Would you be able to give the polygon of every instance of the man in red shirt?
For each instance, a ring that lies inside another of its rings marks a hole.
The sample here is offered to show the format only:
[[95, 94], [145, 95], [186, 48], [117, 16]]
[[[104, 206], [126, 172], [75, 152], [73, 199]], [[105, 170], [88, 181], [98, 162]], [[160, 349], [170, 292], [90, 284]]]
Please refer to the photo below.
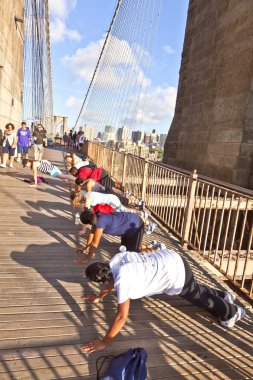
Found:
[[81, 167], [80, 169], [75, 168], [77, 167], [73, 167], [70, 169], [70, 173], [77, 178], [81, 178], [85, 180], [88, 179], [92, 179], [97, 182], [100, 182], [102, 174], [102, 168], [96, 168], [94, 169], [90, 167], [86, 166], [85, 167]]

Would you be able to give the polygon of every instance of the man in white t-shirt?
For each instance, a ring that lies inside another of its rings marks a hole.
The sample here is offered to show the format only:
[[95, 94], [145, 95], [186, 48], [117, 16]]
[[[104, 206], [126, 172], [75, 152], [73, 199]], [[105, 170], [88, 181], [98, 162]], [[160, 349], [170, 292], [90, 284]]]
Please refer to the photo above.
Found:
[[82, 349], [86, 352], [90, 353], [105, 348], [118, 333], [124, 325], [127, 319], [130, 305], [130, 300], [163, 293], [170, 295], [178, 295], [192, 303], [209, 311], [225, 327], [232, 328], [236, 322], [243, 318], [246, 314], [244, 309], [233, 304], [235, 296], [227, 292], [211, 288], [205, 285], [199, 284], [195, 279], [188, 262], [173, 250], [163, 249], [155, 252], [150, 252], [145, 254], [141, 253], [125, 251], [118, 254], [113, 257], [109, 264], [100, 262], [94, 263], [90, 265], [86, 268], [86, 276], [88, 280], [99, 283], [106, 283], [106, 287], [102, 290], [98, 296], [92, 295], [85, 295], [81, 298], [93, 303], [100, 302], [114, 287], [117, 293], [118, 309], [114, 320], [112, 324], [104, 338], [92, 341], [82, 345]]

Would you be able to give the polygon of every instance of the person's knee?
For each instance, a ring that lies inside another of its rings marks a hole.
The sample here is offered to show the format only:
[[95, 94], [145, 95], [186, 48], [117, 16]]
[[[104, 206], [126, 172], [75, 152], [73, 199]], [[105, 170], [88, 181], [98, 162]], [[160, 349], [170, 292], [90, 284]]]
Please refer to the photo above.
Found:
[[212, 310], [214, 307], [215, 303], [213, 299], [211, 297], [207, 297], [204, 303], [205, 306], [207, 310]]

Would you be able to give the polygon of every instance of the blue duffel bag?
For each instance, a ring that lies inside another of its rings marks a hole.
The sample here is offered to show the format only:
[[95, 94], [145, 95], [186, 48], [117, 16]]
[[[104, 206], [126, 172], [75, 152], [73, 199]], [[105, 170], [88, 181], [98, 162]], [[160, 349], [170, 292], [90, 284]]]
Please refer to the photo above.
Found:
[[107, 371], [100, 378], [99, 373], [104, 362], [108, 357], [100, 357], [99, 359], [103, 358], [104, 359], [98, 371], [98, 375], [97, 380], [146, 380], [147, 372], [146, 367], [147, 355], [146, 351], [142, 348], [133, 348], [135, 349], [130, 349], [124, 353], [118, 356], [114, 357]]

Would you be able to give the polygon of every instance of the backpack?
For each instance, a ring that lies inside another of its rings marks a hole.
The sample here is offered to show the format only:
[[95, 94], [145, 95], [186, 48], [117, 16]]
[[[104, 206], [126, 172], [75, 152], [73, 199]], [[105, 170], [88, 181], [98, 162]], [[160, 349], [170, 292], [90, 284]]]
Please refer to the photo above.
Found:
[[[96, 363], [97, 373], [97, 380], [146, 380], [147, 372], [146, 367], [147, 355], [146, 351], [142, 348], [133, 348], [135, 349], [130, 349], [124, 353], [115, 357], [109, 356], [103, 356], [98, 358]], [[113, 358], [111, 363], [109, 367], [105, 373], [100, 378], [100, 372], [102, 367], [104, 363], [107, 358]], [[102, 362], [98, 369], [98, 364], [101, 358]]]
[[94, 206], [92, 211], [94, 214], [98, 213], [109, 214], [113, 214], [115, 211], [115, 209], [111, 206], [108, 204], [98, 204]]

